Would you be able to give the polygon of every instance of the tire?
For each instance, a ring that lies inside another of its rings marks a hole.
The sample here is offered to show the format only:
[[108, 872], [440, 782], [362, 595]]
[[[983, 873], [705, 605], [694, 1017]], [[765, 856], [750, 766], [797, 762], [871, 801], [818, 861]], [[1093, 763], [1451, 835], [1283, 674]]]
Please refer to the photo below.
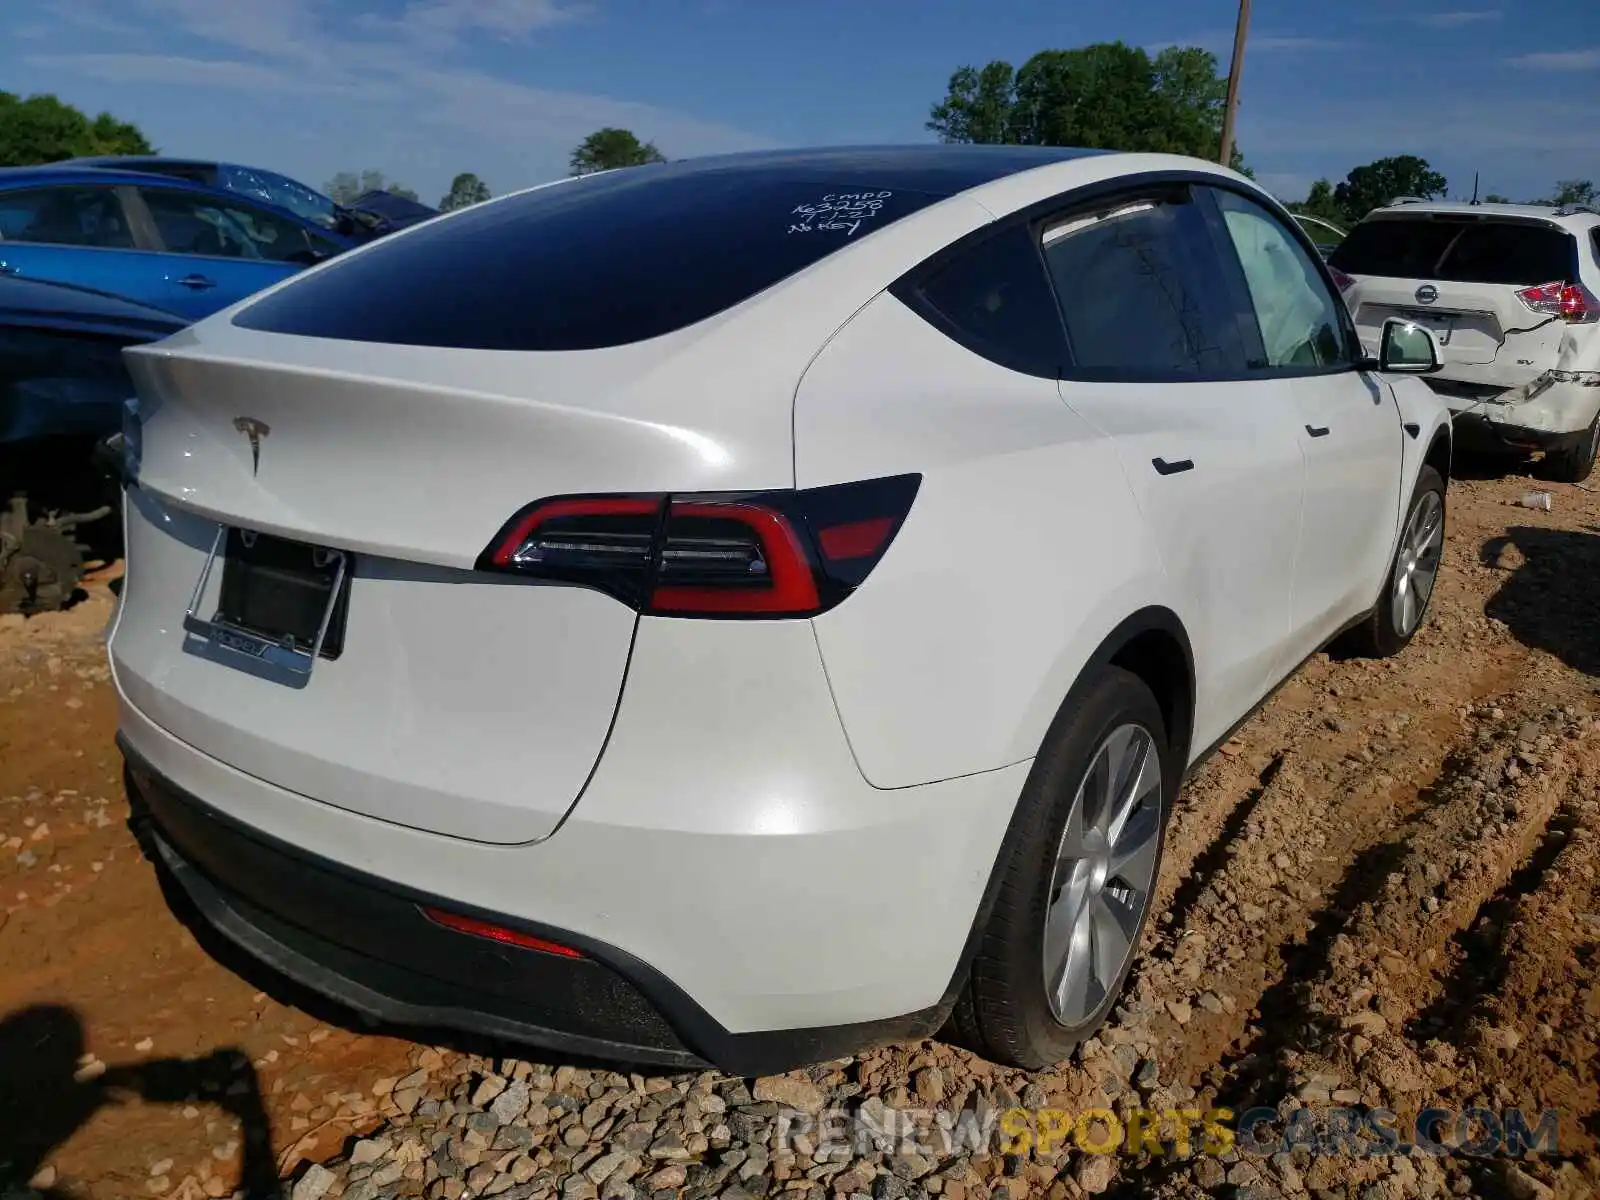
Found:
[[1342, 638], [1344, 649], [1358, 656], [1380, 658], [1397, 654], [1411, 641], [1426, 619], [1442, 555], [1446, 516], [1446, 485], [1436, 468], [1425, 465], [1421, 470], [1406, 511], [1396, 549], [1379, 598], [1371, 614]]
[[1582, 482], [1593, 472], [1600, 447], [1600, 411], [1575, 444], [1563, 450], [1546, 456], [1544, 475], [1555, 481], [1570, 483]]
[[[1084, 682], [1055, 721], [1027, 780], [996, 865], [1002, 876], [994, 907], [949, 1022], [956, 1039], [975, 1052], [998, 1063], [1034, 1070], [1063, 1060], [1101, 1025], [1116, 1003], [1137, 953], [1161, 860], [1167, 816], [1179, 786], [1180, 763], [1168, 743], [1160, 706], [1144, 682], [1128, 671], [1109, 666]], [[1098, 786], [1116, 775], [1105, 767], [1125, 751], [1124, 768], [1142, 753], [1141, 786], [1112, 790], [1113, 797], [1136, 800], [1108, 840], [1097, 833], [1093, 819], [1100, 808]], [[1079, 949], [1073, 981], [1084, 985], [1058, 1007], [1047, 988], [1045, 958], [1067, 961], [1057, 950], [1070, 945]], [[1069, 818], [1084, 814], [1079, 855], [1057, 875]], [[1069, 926], [1082, 936], [1063, 938]], [[1113, 856], [1127, 857], [1119, 871]], [[1142, 894], [1129, 882], [1143, 880]]]

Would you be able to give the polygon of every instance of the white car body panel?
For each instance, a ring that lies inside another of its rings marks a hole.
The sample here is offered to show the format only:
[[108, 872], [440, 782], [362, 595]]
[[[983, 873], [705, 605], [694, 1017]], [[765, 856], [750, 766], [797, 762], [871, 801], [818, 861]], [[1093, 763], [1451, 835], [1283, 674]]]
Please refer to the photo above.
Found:
[[[232, 309], [128, 357], [139, 391], [139, 475], [125, 509], [130, 571], [108, 643], [129, 755], [244, 828], [439, 899], [599, 941], [656, 969], [731, 1034], [845, 1025], [922, 1012], [948, 998], [1032, 760], [1084, 668], [1133, 614], [1169, 613], [1194, 660], [1190, 764], [1231, 729], [1317, 644], [1371, 605], [1389, 565], [1401, 504], [1450, 414], [1420, 381], [1368, 382], [1360, 375], [1152, 384], [1066, 382], [1005, 369], [950, 339], [886, 289], [934, 252], [995, 220], [1075, 187], [1138, 173], [1178, 169], [1253, 187], [1232, 172], [1170, 155], [1102, 155], [1038, 167], [977, 186], [898, 219], [726, 311], [673, 333], [610, 349], [539, 352], [414, 347], [262, 332], [231, 324]], [[807, 619], [695, 619], [644, 614], [597, 588], [522, 579], [477, 569], [490, 541], [523, 506], [552, 495], [808, 489], [902, 474], [920, 475], [918, 492], [886, 553], [844, 601]], [[185, 633], [183, 616], [220, 523], [354, 553], [346, 645], [299, 683], [242, 664]], [[359, 250], [378, 254], [458, 219], [450, 215]], [[827, 954], [795, 953], [792, 930], [826, 931]], [[1152, 459], [1193, 459], [1193, 471], [1157, 474]], [[239, 417], [268, 426], [253, 454]], [[1320, 420], [1338, 436], [1309, 442], [1304, 427]]]
[[521, 842], [546, 837], [576, 800], [606, 740], [627, 666], [636, 616], [614, 600], [587, 589], [519, 585], [497, 577], [369, 555], [359, 556], [351, 591], [351, 637], [338, 661], [321, 663], [303, 683], [267, 669], [241, 670], [236, 656], [186, 635], [182, 619], [214, 539], [216, 524], [141, 488], [129, 491], [124, 513], [129, 569], [110, 655], [123, 694], [163, 728], [245, 773], [355, 813], [481, 842]]
[[[1201, 753], [1255, 705], [1290, 666], [1292, 569], [1299, 537], [1305, 468], [1294, 424], [1289, 380], [1171, 384], [1156, 388], [1140, 384], [1065, 382], [1060, 387], [1066, 402], [1105, 433], [1116, 448], [1144, 525], [1144, 537], [1154, 544], [1192, 646], [1196, 680], [1192, 753]], [[1188, 460], [1194, 468], [1163, 475], [1154, 466], [1156, 458], [1173, 465]]]
[[[689, 623], [654, 629], [644, 621], [628, 686], [642, 697], [637, 719], [623, 718], [583, 803], [550, 842], [532, 847], [490, 846], [355, 814], [255, 778], [174, 737], [130, 699], [119, 668], [120, 728], [133, 750], [173, 783], [247, 825], [336, 862], [471, 905], [589, 934], [654, 965], [732, 1032], [863, 1021], [933, 1005], [948, 985], [1027, 769], [1026, 764], [922, 788], [876, 791], [857, 772], [832, 706], [808, 624]], [[694, 668], [692, 702], [715, 720], [664, 730], [649, 701], [684, 709], [687, 668]], [[795, 932], [827, 937], [827, 953], [796, 953]], [[708, 788], [707, 760], [723, 764], [727, 789]], [[849, 887], [817, 886], [820, 866]], [[863, 971], [872, 961], [893, 961], [893, 970]]]
[[[1055, 383], [1006, 370], [950, 341], [890, 294], [882, 295], [834, 338], [806, 375], [796, 401], [796, 464], [801, 487], [920, 470], [924, 479], [908, 520], [865, 586], [848, 603], [813, 620], [841, 714], [864, 775], [879, 787], [898, 787], [990, 769], [1031, 757], [1081, 667], [1103, 637], [1131, 612], [1165, 594], [1155, 553], [1144, 536], [1121, 471], [1100, 433], [1062, 404]], [[922, 378], [882, 368], [894, 362], [917, 362], [942, 384], [931, 394]], [[962, 629], [976, 632], [980, 644], [959, 653], [950, 641]], [[1051, 630], [1044, 646], [1032, 631]]]
[[[1306, 465], [1306, 479], [1299, 547], [1294, 573], [1292, 622], [1298, 634], [1286, 670], [1327, 642], [1354, 613], [1362, 612], [1373, 604], [1372, 581], [1383, 577], [1389, 564], [1403, 504], [1410, 492], [1396, 468], [1397, 451], [1404, 440], [1393, 395], [1383, 377], [1346, 371], [1338, 374], [1300, 377], [1289, 381]], [[1327, 430], [1322, 436], [1312, 436], [1311, 429]]]

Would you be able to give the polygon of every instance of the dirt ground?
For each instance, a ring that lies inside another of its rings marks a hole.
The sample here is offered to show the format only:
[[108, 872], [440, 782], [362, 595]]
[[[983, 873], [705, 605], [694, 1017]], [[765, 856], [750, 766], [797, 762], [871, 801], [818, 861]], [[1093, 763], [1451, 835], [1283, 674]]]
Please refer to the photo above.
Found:
[[[917, 1185], [946, 1196], [1200, 1195], [1595, 1195], [1600, 1178], [1600, 494], [1486, 469], [1451, 484], [1449, 540], [1430, 622], [1405, 654], [1386, 663], [1315, 657], [1188, 786], [1172, 821], [1156, 913], [1129, 993], [1114, 1020], [1067, 1064], [1035, 1075], [997, 1069], [941, 1042], [880, 1048], [806, 1076], [836, 1095], [960, 1109], [976, 1101], [1044, 1106], [1327, 1105], [1419, 1109], [1559, 1110], [1558, 1152], [1532, 1160], [1288, 1155], [1230, 1162], [1142, 1158], [964, 1162]], [[229, 1195], [245, 1176], [303, 1173], [307, 1159], [348, 1169], [352, 1135], [406, 1129], [428, 1077], [448, 1096], [488, 1060], [371, 1029], [191, 931], [128, 834], [102, 636], [115, 568], [90, 580], [87, 599], [67, 613], [0, 624], [0, 1189], [29, 1180], [66, 1196]], [[400, 1194], [459, 1196], [429, 1163], [395, 1174]], [[869, 1167], [850, 1186], [879, 1198], [920, 1193], [872, 1185]], [[1536, 488], [1554, 494], [1549, 514], [1514, 504]], [[349, 1188], [354, 1173], [321, 1185], [331, 1197]], [[410, 1075], [412, 1095], [397, 1104], [395, 1079]]]

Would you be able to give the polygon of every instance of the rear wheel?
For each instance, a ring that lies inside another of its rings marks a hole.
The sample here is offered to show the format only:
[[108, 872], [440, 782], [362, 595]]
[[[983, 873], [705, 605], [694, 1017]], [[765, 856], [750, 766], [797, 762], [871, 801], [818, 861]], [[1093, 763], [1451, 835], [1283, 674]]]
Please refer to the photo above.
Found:
[[1546, 474], [1555, 481], [1574, 483], [1587, 479], [1594, 469], [1600, 444], [1600, 411], [1587, 429], [1574, 444], [1563, 450], [1546, 456]]
[[1160, 709], [1148, 686], [1129, 672], [1110, 667], [1099, 673], [1053, 727], [1024, 790], [1000, 857], [1002, 879], [994, 910], [951, 1021], [958, 1040], [994, 1061], [1032, 1069], [1062, 1060], [1106, 1019], [1123, 987], [1147, 919], [1162, 852], [1166, 814], [1179, 780]]
[[1384, 589], [1371, 615], [1343, 639], [1349, 651], [1369, 657], [1386, 657], [1397, 653], [1408, 644], [1425, 619], [1442, 557], [1445, 529], [1445, 481], [1436, 469], [1426, 465], [1420, 470]]

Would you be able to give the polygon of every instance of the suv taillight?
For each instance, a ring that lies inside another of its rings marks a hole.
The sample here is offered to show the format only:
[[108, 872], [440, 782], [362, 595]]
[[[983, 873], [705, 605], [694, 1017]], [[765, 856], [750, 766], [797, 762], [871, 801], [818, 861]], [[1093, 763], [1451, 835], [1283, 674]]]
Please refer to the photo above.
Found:
[[1583, 284], [1557, 281], [1516, 291], [1517, 298], [1535, 312], [1552, 316], [1558, 316], [1570, 323], [1592, 323], [1600, 321], [1600, 299]]
[[1327, 270], [1341, 293], [1346, 293], [1354, 286], [1356, 281], [1353, 277], [1337, 268], [1329, 266]]
[[884, 555], [908, 512], [921, 480], [916, 474], [808, 489], [732, 495], [615, 495], [554, 497], [531, 504], [510, 520], [477, 561], [479, 569], [591, 586], [647, 614], [704, 617], [803, 617], [826, 611], [851, 593]]

